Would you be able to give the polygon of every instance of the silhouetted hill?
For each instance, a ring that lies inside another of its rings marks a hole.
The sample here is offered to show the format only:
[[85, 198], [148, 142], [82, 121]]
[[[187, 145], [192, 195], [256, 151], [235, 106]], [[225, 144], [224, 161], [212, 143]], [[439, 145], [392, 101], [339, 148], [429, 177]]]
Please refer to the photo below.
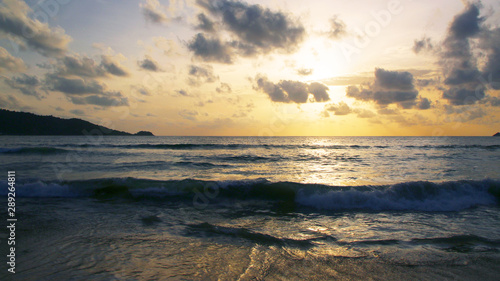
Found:
[[500, 132], [497, 132], [497, 133], [492, 136], [500, 136]]
[[120, 136], [133, 135], [126, 132], [114, 130], [91, 123], [87, 121], [75, 118], [70, 119], [66, 119], [50, 116], [41, 116], [30, 113], [10, 111], [4, 109], [0, 109], [0, 134], [7, 135], [86, 135], [90, 134], [94, 135], [98, 134], [107, 135], [118, 135]]
[[153, 133], [152, 133], [148, 131], [140, 131], [134, 134], [136, 136], [154, 136]]

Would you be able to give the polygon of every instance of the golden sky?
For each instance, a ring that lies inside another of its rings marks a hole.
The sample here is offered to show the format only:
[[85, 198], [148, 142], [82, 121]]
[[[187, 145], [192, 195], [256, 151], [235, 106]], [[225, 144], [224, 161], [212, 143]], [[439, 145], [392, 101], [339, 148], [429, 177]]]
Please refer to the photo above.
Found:
[[3, 0], [0, 5], [0, 108], [68, 118], [79, 118], [127, 132], [148, 130], [157, 135], [254, 135], [261, 136], [304, 135], [309, 136], [414, 135], [434, 136], [451, 135], [491, 135], [500, 130], [500, 1], [471, 2], [455, 0], [308, 1], [164, 0], [123, 1], [113, 0], [47, 0], [37, 1]]

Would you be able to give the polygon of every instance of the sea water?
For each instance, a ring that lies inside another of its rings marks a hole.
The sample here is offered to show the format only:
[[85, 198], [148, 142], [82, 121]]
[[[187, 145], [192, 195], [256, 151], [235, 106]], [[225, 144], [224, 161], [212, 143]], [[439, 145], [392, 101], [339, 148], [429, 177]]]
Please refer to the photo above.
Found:
[[[496, 280], [500, 271], [497, 265], [500, 260], [500, 138], [486, 137], [167, 137], [97, 136], [65, 137], [39, 136], [0, 136], [0, 166], [5, 176], [0, 177], [2, 203], [7, 207], [7, 171], [16, 171], [16, 275], [9, 274], [5, 264], [0, 277], [22, 280], [133, 280], [156, 279], [162, 280], [341, 279], [470, 279]], [[8, 255], [8, 230], [2, 226], [0, 250]]]

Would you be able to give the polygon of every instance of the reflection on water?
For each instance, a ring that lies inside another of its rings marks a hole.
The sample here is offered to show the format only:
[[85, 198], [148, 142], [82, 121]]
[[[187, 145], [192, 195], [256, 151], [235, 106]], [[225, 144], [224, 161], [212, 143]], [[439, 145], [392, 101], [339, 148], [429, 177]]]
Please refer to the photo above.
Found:
[[[23, 170], [27, 177], [42, 179], [63, 179], [67, 180], [97, 178], [132, 177], [165, 180], [188, 178], [206, 180], [235, 180], [264, 178], [273, 181], [283, 181], [337, 185], [393, 184], [400, 182], [425, 180], [437, 182], [468, 179], [498, 178], [500, 150], [500, 139], [490, 137], [274, 137], [270, 138], [240, 137], [106, 137], [97, 142], [93, 142], [84, 137], [3, 137], [0, 152], [4, 160], [0, 165], [4, 168]], [[47, 151], [47, 147], [53, 147], [56, 151]], [[26, 147], [39, 149], [21, 150]]]

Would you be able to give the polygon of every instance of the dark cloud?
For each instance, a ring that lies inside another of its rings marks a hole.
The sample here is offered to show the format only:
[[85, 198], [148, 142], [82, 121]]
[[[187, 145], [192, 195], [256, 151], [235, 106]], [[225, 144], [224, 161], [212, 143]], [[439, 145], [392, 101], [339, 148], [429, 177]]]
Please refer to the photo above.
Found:
[[305, 34], [305, 30], [300, 22], [294, 21], [284, 14], [280, 12], [274, 12], [259, 5], [250, 5], [246, 3], [238, 1], [222, 0], [211, 1], [197, 0], [198, 4], [203, 7], [213, 15], [220, 17], [225, 27], [229, 30], [243, 42], [254, 45], [266, 51], [277, 48], [288, 50], [294, 47], [303, 40]]
[[19, 91], [23, 94], [29, 96], [33, 96], [40, 100], [44, 97], [38, 90], [37, 88], [41, 84], [39, 80], [36, 76], [32, 76], [24, 74], [20, 76], [14, 77], [10, 79], [5, 78], [5, 81], [8, 86], [14, 89], [20, 90]]
[[485, 66], [483, 72], [482, 76], [485, 81], [482, 82], [488, 84], [492, 89], [500, 90], [500, 28], [495, 28], [497, 29], [489, 30], [484, 32], [481, 38], [481, 46], [487, 53], [487, 57]]
[[199, 22], [196, 28], [208, 33], [215, 32], [215, 23], [208, 18], [205, 14], [201, 13], [199, 14], [198, 14], [197, 18]]
[[91, 79], [73, 78], [62, 77], [55, 74], [47, 74], [45, 80], [45, 86], [48, 90], [60, 92], [66, 95], [71, 102], [75, 104], [88, 104], [97, 105], [105, 107], [112, 106], [123, 106], [128, 105], [128, 99], [119, 92], [115, 92], [107, 90], [105, 85]]
[[109, 56], [101, 56], [101, 63], [97, 64], [95, 60], [88, 57], [75, 55], [73, 56], [66, 56], [58, 60], [58, 64], [54, 68], [57, 75], [62, 76], [74, 76], [90, 78], [104, 77], [109, 75], [122, 76], [128, 76], [128, 71], [111, 57]]
[[346, 91], [346, 95], [355, 99], [365, 101], [374, 101], [378, 106], [384, 107], [390, 104], [395, 104], [402, 108], [407, 109], [417, 107], [418, 95], [418, 91], [415, 89], [413, 75], [406, 71], [389, 71], [378, 68], [375, 71], [375, 78], [374, 82], [365, 87], [349, 86]]
[[334, 115], [347, 115], [353, 112], [353, 110], [344, 102], [339, 102], [338, 104], [332, 103], [334, 104], [327, 105], [325, 108], [325, 110], [332, 112], [334, 112]]
[[112, 93], [112, 94], [108, 96], [98, 95], [91, 95], [84, 97], [69, 97], [71, 101], [75, 104], [85, 104], [96, 105], [104, 107], [117, 106], [126, 106], [129, 104], [127, 98], [121, 96], [121, 93]]
[[118, 76], [127, 76], [129, 75], [127, 70], [111, 57], [109, 56], [103, 56], [105, 55], [101, 56], [101, 66], [108, 72], [113, 75]]
[[339, 39], [346, 35], [347, 34], [346, 30], [346, 26], [344, 22], [337, 17], [339, 16], [334, 16], [330, 19], [331, 29], [328, 33], [329, 37], [333, 39]]
[[478, 79], [481, 75], [481, 71], [478, 69], [477, 62], [472, 49], [470, 40], [478, 37], [482, 29], [481, 25], [484, 19], [479, 16], [480, 3], [471, 4], [469, 3], [461, 13], [455, 16], [448, 29], [447, 35], [443, 43], [442, 51], [440, 54], [441, 59], [440, 63], [443, 67], [443, 73], [445, 77], [444, 84], [450, 87], [444, 90], [442, 97], [447, 100], [451, 105], [459, 105], [472, 104], [485, 97], [485, 89], [480, 84]]
[[421, 98], [418, 102], [417, 107], [419, 108], [417, 109], [424, 110], [429, 109], [431, 106], [431, 101], [427, 98]]
[[152, 59], [153, 58], [147, 57], [143, 60], [138, 62], [139, 66], [143, 69], [156, 72], [161, 70], [157, 62]]
[[437, 81], [432, 79], [417, 79], [416, 83], [418, 87], [426, 87], [431, 85], [436, 84]]
[[308, 89], [308, 84], [297, 81], [284, 80], [279, 82], [278, 86], [287, 94], [287, 99], [292, 102], [299, 103], [306, 103], [308, 99], [309, 94]]
[[189, 76], [188, 79], [188, 83], [191, 85], [198, 86], [204, 83], [212, 83], [219, 79], [213, 72], [213, 67], [209, 65], [200, 66], [192, 65], [191, 65], [188, 72]]
[[317, 102], [323, 102], [331, 100], [327, 92], [329, 89], [326, 85], [316, 82], [312, 82], [308, 87], [309, 92], [313, 94], [314, 98]]
[[60, 64], [58, 67], [58, 73], [64, 75], [73, 75], [87, 77], [95, 77], [104, 76], [105, 72], [103, 68], [95, 64], [94, 60], [87, 57], [67, 56], [60, 60]]
[[0, 73], [5, 72], [3, 71], [16, 72], [20, 72], [26, 70], [26, 66], [23, 60], [20, 58], [15, 57], [10, 54], [7, 50], [2, 47], [0, 47]]
[[379, 68], [375, 69], [375, 86], [383, 89], [392, 90], [403, 90], [401, 91], [410, 90], [414, 89], [413, 79], [413, 75], [409, 72], [405, 71], [389, 71]]
[[480, 87], [475, 90], [471, 90], [466, 88], [453, 87], [443, 92], [443, 98], [448, 100], [450, 104], [455, 105], [462, 105], [473, 104], [485, 97], [485, 93], [484, 88]]
[[56, 91], [71, 95], [77, 95], [88, 94], [103, 93], [104, 89], [103, 85], [93, 80], [88, 81], [80, 78], [67, 78], [60, 76], [52, 74], [48, 74], [45, 81], [47, 85], [49, 90]]
[[473, 36], [479, 33], [481, 28], [480, 26], [483, 21], [483, 19], [479, 17], [480, 11], [479, 13], [480, 4], [476, 3], [472, 4], [470, 3], [462, 13], [454, 17], [454, 18], [449, 28], [450, 36], [459, 39], [465, 39]]
[[6, 109], [17, 110], [21, 110], [28, 111], [33, 110], [33, 107], [27, 106], [22, 105], [14, 96], [10, 95], [9, 95], [5, 98], [1, 96], [0, 97], [0, 108]]
[[0, 33], [8, 34], [13, 39], [22, 47], [26, 47], [36, 51], [44, 56], [51, 57], [57, 57], [61, 56], [66, 52], [68, 43], [72, 40], [70, 36], [66, 35], [62, 28], [50, 28], [48, 24], [39, 21], [29, 16], [32, 11], [23, 1], [17, 0], [10, 0], [3, 3], [0, 7]]
[[182, 90], [178, 90], [175, 92], [183, 96], [189, 96], [189, 95], [186, 90], [180, 89]]
[[70, 110], [69, 112], [75, 115], [82, 116], [86, 115], [85, 114], [85, 112], [81, 110], [77, 109], [73, 110]]
[[433, 48], [433, 46], [430, 38], [428, 38], [424, 37], [423, 39], [417, 40], [414, 41], [414, 45], [412, 49], [414, 53], [418, 54], [419, 53], [423, 50], [432, 50]]
[[164, 12], [163, 13], [164, 8], [159, 2], [158, 0], [146, 0], [145, 3], [140, 3], [139, 5], [146, 20], [147, 21], [154, 23], [159, 24], [166, 22], [168, 22], [168, 19]]
[[[275, 50], [280, 50], [288, 53], [294, 51], [303, 40], [305, 36], [305, 32], [304, 28], [300, 22], [292, 19], [282, 12], [274, 12], [259, 5], [251, 5], [243, 2], [230, 0], [197, 0], [198, 5], [205, 9], [210, 15], [217, 19], [222, 27], [231, 34], [232, 39], [222, 43], [219, 39], [206, 39], [203, 34], [197, 34], [189, 45], [189, 49], [198, 56], [205, 59], [209, 58], [213, 61], [228, 63], [232, 61], [231, 56], [233, 52], [239, 55], [246, 56], [251, 56], [268, 53]], [[199, 16], [200, 21], [208, 19], [204, 16]]]
[[268, 95], [272, 101], [277, 102], [289, 103], [293, 102], [298, 103], [306, 103], [311, 93], [313, 96], [310, 101], [322, 102], [330, 99], [327, 93], [328, 88], [322, 84], [318, 83], [313, 83], [309, 84], [297, 81], [283, 80], [276, 84], [268, 80], [266, 76], [258, 75], [255, 79], [256, 85], [254, 89], [262, 91]]
[[311, 75], [313, 73], [313, 69], [301, 68], [296, 70], [298, 75], [305, 76]]
[[229, 45], [222, 42], [217, 38], [206, 38], [202, 33], [198, 33], [188, 45], [188, 49], [192, 51], [195, 55], [205, 61], [225, 63], [228, 64], [232, 63], [231, 56], [232, 52]]

